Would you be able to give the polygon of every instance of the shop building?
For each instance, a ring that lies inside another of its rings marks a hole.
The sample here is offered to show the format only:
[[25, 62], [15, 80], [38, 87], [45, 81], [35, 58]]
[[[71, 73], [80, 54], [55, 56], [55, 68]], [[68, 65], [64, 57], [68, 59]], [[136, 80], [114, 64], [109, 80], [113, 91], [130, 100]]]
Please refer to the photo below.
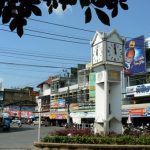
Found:
[[[140, 58], [134, 59], [134, 66], [130, 69], [131, 73], [132, 74], [126, 74], [125, 72], [122, 82], [124, 86], [124, 87], [122, 90], [123, 99], [122, 102], [122, 120], [123, 124], [127, 124], [128, 117], [130, 116], [131, 118], [131, 120], [134, 126], [138, 126], [145, 125], [150, 122], [150, 75], [150, 48], [150, 40], [149, 38], [145, 39], [140, 37], [137, 38], [130, 40], [131, 41], [129, 42], [134, 41], [135, 55], [136, 53], [138, 54], [139, 53], [135, 51], [139, 51], [143, 52], [140, 54], [142, 55], [136, 56]], [[133, 68], [136, 68], [136, 70], [134, 69], [133, 71]], [[143, 66], [140, 65], [144, 64], [143, 65]], [[137, 64], [137, 69], [136, 67]]]
[[[40, 89], [39, 91], [39, 95], [38, 99], [41, 99], [41, 117], [49, 119], [47, 118], [49, 118], [50, 108], [50, 104], [51, 92], [52, 80], [56, 78], [57, 77], [50, 76], [48, 79], [40, 83], [40, 84], [36, 87]], [[35, 112], [39, 111], [38, 110], [38, 107], [37, 106]], [[37, 115], [38, 115], [38, 113], [34, 113]]]
[[22, 89], [4, 89], [3, 96], [3, 112], [6, 112], [10, 114], [10, 116], [14, 117], [25, 118], [29, 118], [34, 115], [33, 112], [35, 111], [36, 101], [36, 96], [38, 96], [40, 92], [34, 91], [32, 87], [26, 87]]

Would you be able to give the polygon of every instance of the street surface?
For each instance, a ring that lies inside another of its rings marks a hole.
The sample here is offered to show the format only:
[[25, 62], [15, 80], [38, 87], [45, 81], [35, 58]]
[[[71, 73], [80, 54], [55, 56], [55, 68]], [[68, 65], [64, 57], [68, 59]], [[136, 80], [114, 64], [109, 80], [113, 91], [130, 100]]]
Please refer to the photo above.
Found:
[[[24, 125], [23, 123], [22, 127], [12, 127], [9, 132], [3, 131], [0, 127], [0, 150], [31, 150], [29, 149], [33, 146], [33, 142], [38, 141], [38, 125], [36, 126], [28, 125]], [[42, 138], [50, 132], [60, 129], [60, 127], [53, 127], [50, 126], [46, 127], [42, 126], [41, 129], [41, 138]]]

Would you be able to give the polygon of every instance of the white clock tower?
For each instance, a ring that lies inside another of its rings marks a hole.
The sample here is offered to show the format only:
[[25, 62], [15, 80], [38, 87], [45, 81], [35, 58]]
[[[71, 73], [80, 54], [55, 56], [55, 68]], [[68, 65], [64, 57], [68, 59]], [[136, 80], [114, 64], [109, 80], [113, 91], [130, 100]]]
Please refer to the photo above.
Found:
[[120, 134], [122, 133], [121, 112], [121, 72], [123, 68], [124, 59], [123, 51], [124, 53], [124, 41], [121, 37], [117, 32], [116, 30], [111, 31], [113, 32], [107, 33], [102, 33], [97, 31], [91, 43], [92, 54], [91, 59], [93, 71], [96, 72], [96, 83], [95, 88], [96, 86], [95, 103], [95, 112], [96, 116], [95, 117], [94, 132], [97, 133], [102, 133], [106, 134], [112, 132], [116, 132], [114, 133]]

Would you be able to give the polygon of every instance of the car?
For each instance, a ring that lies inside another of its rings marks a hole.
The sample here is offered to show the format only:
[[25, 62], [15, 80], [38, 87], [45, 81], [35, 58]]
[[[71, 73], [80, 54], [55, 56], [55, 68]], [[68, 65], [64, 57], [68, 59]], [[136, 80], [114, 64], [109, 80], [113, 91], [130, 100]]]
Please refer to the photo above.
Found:
[[22, 126], [21, 120], [19, 118], [15, 118], [10, 122], [13, 124], [19, 125], [17, 126], [20, 127]]
[[[31, 123], [34, 125], [38, 125], [39, 123], [39, 119], [38, 118]], [[44, 123], [41, 119], [41, 125], [44, 125]]]

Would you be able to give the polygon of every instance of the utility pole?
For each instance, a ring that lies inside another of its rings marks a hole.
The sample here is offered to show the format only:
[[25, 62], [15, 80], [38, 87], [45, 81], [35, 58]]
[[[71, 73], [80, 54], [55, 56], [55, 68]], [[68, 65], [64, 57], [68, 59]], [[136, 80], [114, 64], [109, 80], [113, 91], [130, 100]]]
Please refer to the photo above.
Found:
[[2, 81], [0, 81], [0, 108], [2, 113], [3, 113], [4, 103], [4, 91], [2, 87]]
[[64, 70], [62, 71], [66, 73], [64, 74], [67, 78], [67, 96], [66, 100], [67, 112], [67, 122], [69, 125], [70, 121], [70, 112], [69, 108], [70, 104], [70, 100], [69, 95], [70, 91], [69, 86], [70, 86], [70, 82], [69, 78], [70, 80], [70, 75], [68, 71], [66, 70]]
[[38, 142], [40, 142], [41, 134], [41, 99], [38, 98], [37, 100], [38, 104], [38, 108], [39, 118], [38, 131]]

